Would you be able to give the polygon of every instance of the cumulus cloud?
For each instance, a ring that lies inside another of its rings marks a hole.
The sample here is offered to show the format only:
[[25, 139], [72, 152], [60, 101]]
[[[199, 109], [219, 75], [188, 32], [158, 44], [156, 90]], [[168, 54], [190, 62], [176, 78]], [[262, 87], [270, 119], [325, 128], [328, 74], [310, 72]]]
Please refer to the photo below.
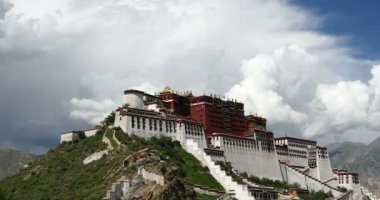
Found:
[[349, 81], [340, 81], [334, 84], [318, 84], [315, 99], [309, 104], [310, 108], [310, 116], [313, 115], [313, 119], [309, 123], [305, 124], [305, 135], [309, 137], [330, 132], [337, 133], [344, 133], [353, 129], [364, 129], [364, 132], [376, 131], [380, 130], [379, 122], [380, 118], [379, 97], [380, 84], [379, 86], [380, 72], [380, 65], [374, 65], [371, 71], [372, 78], [366, 84], [359, 80]]
[[125, 89], [132, 88], [147, 92], [152, 94], [159, 89], [155, 86], [154, 86], [148, 82], [144, 82], [139, 85], [128, 85], [129, 80], [114, 75], [109, 73], [103, 74], [99, 74], [91, 72], [83, 75], [80, 82], [81, 90], [90, 98], [77, 98], [75, 97], [70, 100], [70, 118], [76, 120], [80, 120], [86, 122], [91, 125], [95, 125], [102, 121], [108, 114], [122, 104], [123, 98], [123, 92]]
[[[324, 25], [322, 18], [287, 1], [266, 1], [256, 0], [220, 1], [208, 0], [202, 1], [170, 0], [162, 2], [146, 0], [142, 1], [119, 0], [74, 1], [68, 0], [47, 1], [41, 0], [31, 1], [9, 0], [13, 5], [12, 9], [4, 1], [0, 0], [0, 90], [5, 98], [0, 98], [1, 124], [4, 130], [1, 137], [14, 145], [23, 138], [23, 145], [35, 149], [37, 144], [44, 147], [56, 144], [58, 140], [58, 133], [65, 130], [85, 128], [94, 123], [122, 102], [122, 91], [127, 88], [137, 87], [148, 92], [157, 91], [167, 84], [177, 90], [192, 90], [198, 94], [211, 92], [229, 95], [246, 103], [248, 112], [256, 112], [267, 117], [274, 127], [279, 123], [295, 124], [300, 130], [305, 123], [311, 124], [310, 104], [316, 96], [317, 84], [333, 85], [340, 81], [360, 80], [368, 86], [366, 78], [362, 71], [370, 70], [368, 62], [352, 56], [352, 49], [345, 43], [347, 39], [322, 33], [319, 28]], [[26, 123], [32, 120], [43, 121], [47, 118], [51, 121], [50, 126]], [[30, 134], [39, 137], [26, 137], [23, 127], [34, 131]], [[374, 103], [369, 109], [373, 109], [372, 113], [376, 113], [378, 104]], [[316, 97], [315, 104], [324, 107], [323, 102]], [[35, 138], [45, 138], [44, 143], [39, 143]], [[375, 121], [377, 115], [373, 114], [369, 120]], [[288, 134], [282, 129], [277, 129], [280, 134]], [[375, 80], [369, 84], [379, 84]]]
[[245, 103], [247, 112], [256, 112], [269, 119], [270, 124], [282, 132], [290, 133], [280, 128], [285, 124], [294, 126], [291, 130], [307, 138], [334, 135], [338, 138], [342, 135], [348, 135], [352, 138], [358, 138], [353, 135], [354, 130], [360, 130], [370, 134], [379, 130], [379, 114], [380, 65], [374, 66], [371, 71], [372, 78], [365, 82], [358, 80], [343, 80], [344, 76], [337, 78], [329, 61], [321, 58], [321, 54], [311, 54], [301, 47], [292, 45], [277, 49], [271, 54], [260, 54], [250, 59], [243, 61], [241, 68], [242, 80], [227, 92], [227, 96], [236, 98]]
[[226, 96], [235, 97], [246, 103], [246, 111], [249, 112], [255, 111], [274, 121], [272, 123], [280, 122], [300, 124], [307, 120], [307, 115], [296, 110], [288, 103], [288, 99], [298, 98], [302, 84], [310, 79], [311, 67], [317, 63], [318, 59], [297, 46], [288, 46], [277, 50], [271, 55], [261, 54], [249, 60], [244, 60], [241, 69], [243, 76], [242, 82], [232, 87]]
[[13, 6], [13, 4], [9, 2], [2, 0], [0, 0], [0, 20], [4, 20], [5, 15]]
[[110, 99], [106, 99], [100, 102], [97, 102], [90, 99], [79, 99], [73, 98], [70, 102], [75, 108], [76, 109], [70, 112], [70, 116], [74, 119], [84, 120], [89, 122], [91, 124], [97, 124], [101, 121], [109, 114], [110, 110], [114, 110], [116, 106], [114, 102]]

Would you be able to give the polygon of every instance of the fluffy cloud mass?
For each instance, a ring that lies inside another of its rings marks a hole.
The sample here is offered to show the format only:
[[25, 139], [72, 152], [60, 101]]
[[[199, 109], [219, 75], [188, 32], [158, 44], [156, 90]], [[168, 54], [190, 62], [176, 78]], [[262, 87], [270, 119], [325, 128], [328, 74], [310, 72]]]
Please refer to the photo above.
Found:
[[372, 67], [371, 73], [372, 77], [366, 84], [359, 80], [353, 81], [340, 81], [334, 84], [318, 84], [315, 98], [309, 105], [311, 109], [310, 116], [313, 116], [311, 122], [305, 125], [305, 136], [313, 136], [317, 134], [323, 134], [327, 132], [336, 132], [341, 133], [351, 129], [364, 127], [366, 129], [378, 131], [380, 130], [379, 117], [380, 112], [379, 91], [380, 87], [379, 83], [380, 77], [380, 64]]
[[[323, 24], [322, 18], [287, 1], [240, 0], [234, 1], [207, 0], [203, 1], [101, 0], [88, 1], [78, 0], [33, 1], [11, 0], [7, 2], [0, 0], [0, 89], [6, 97], [0, 99], [0, 111], [5, 114], [0, 117], [3, 129], [1, 146], [24, 148], [40, 151], [58, 143], [59, 132], [87, 127], [94, 124], [122, 102], [122, 90], [132, 87], [154, 93], [168, 84], [176, 90], [193, 90], [196, 94], [211, 93], [223, 94], [245, 102], [247, 111], [268, 117], [272, 129], [279, 135], [303, 134], [309, 136], [345, 135], [347, 131], [359, 128], [363, 131], [375, 131], [378, 127], [376, 121], [379, 117], [379, 67], [374, 67], [370, 76], [372, 62], [353, 57], [345, 38], [328, 35], [320, 31]], [[362, 140], [368, 141], [374, 137], [369, 136]]]

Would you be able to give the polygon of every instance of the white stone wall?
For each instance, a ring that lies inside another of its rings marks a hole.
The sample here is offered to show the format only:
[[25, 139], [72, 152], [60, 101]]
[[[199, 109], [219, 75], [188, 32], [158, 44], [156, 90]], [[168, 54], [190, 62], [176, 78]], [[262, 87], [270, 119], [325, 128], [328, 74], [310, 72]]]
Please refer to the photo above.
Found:
[[221, 184], [228, 193], [234, 193], [234, 197], [240, 200], [254, 200], [256, 199], [252, 196], [251, 196], [246, 185], [241, 185], [236, 182], [232, 180], [232, 177], [227, 175], [225, 171], [221, 170], [220, 166], [215, 164], [211, 157], [206, 154], [203, 150], [203, 149], [199, 147], [197, 143], [196, 143], [191, 139], [187, 139], [185, 143], [184, 144], [184, 148], [190, 153], [196, 157], [203, 165], [208, 167], [212, 176]]
[[95, 136], [97, 132], [99, 129], [88, 129], [90, 130], [85, 130], [84, 132], [86, 137], [88, 137]]
[[147, 106], [147, 110], [152, 110], [158, 112], [159, 112], [159, 107], [157, 103], [153, 103], [155, 104], [150, 104]]
[[60, 144], [62, 144], [64, 142], [69, 142], [73, 140], [74, 134], [73, 132], [69, 132], [65, 133], [62, 133], [60, 137]]
[[308, 168], [308, 160], [307, 158], [303, 158], [291, 156], [279, 155], [278, 153], [278, 159], [284, 162], [286, 162], [290, 164], [290, 165], [303, 166], [304, 168]]
[[320, 158], [317, 152], [317, 175], [319, 176], [315, 177], [323, 182], [330, 181], [326, 184], [328, 184], [333, 187], [337, 187], [338, 185], [338, 181], [335, 180], [331, 181], [328, 180], [335, 178], [335, 176], [332, 170], [332, 169], [329, 158]]
[[107, 191], [106, 196], [101, 200], [120, 200], [123, 195], [123, 194], [129, 190], [131, 183], [132, 182], [124, 177], [121, 178], [121, 179], [114, 183], [112, 185], [111, 189]]
[[143, 109], [145, 108], [144, 101], [144, 93], [136, 92], [132, 92], [124, 95], [125, 103], [129, 105], [129, 107], [134, 108]]
[[[70, 142], [74, 140], [72, 139], [78, 138], [78, 134], [77, 134], [73, 132], [65, 132], [67, 133], [62, 133], [60, 136], [60, 144], [62, 144], [64, 142]], [[96, 131], [97, 133], [98, 129], [88, 129], [83, 131], [86, 137], [90, 137], [96, 135]]]
[[[179, 141], [182, 145], [186, 139], [192, 139], [202, 146], [203, 148], [207, 148], [207, 144], [204, 131], [202, 126], [198, 124], [195, 124], [170, 120], [161, 119], [157, 118], [141, 117], [134, 117], [134, 126], [132, 126], [132, 115], [125, 115], [127, 116], [122, 116], [120, 121], [120, 116], [117, 118], [115, 118], [115, 127], [119, 126], [122, 130], [130, 135], [134, 134], [149, 140], [150, 137], [162, 135], [163, 136], [170, 137], [174, 140]], [[153, 121], [152, 122], [152, 129], [150, 129], [149, 120]], [[138, 119], [140, 122], [140, 127], [138, 127]], [[161, 130], [160, 127], [160, 120], [161, 122]]]
[[152, 172], [148, 172], [148, 171], [141, 167], [139, 168], [138, 169], [138, 174], [142, 176], [145, 180], [153, 181], [160, 185], [164, 185], [165, 184], [165, 180], [163, 175], [160, 175]]
[[292, 184], [296, 183], [300, 184], [301, 188], [318, 191], [321, 190], [325, 192], [327, 192], [331, 191], [335, 197], [342, 195], [342, 193], [327, 186], [322, 183], [311, 178], [299, 172], [292, 168], [285, 165], [286, 164], [281, 164], [282, 173], [284, 176], [285, 181]]
[[277, 154], [273, 152], [262, 151], [260, 141], [256, 147], [252, 145], [244, 146], [248, 144], [239, 145], [239, 139], [234, 143], [223, 141], [226, 138], [221, 137], [220, 142], [220, 150], [224, 151], [224, 156], [227, 162], [231, 162], [232, 167], [236, 170], [260, 177], [264, 177], [269, 178], [275, 180], [282, 180]]

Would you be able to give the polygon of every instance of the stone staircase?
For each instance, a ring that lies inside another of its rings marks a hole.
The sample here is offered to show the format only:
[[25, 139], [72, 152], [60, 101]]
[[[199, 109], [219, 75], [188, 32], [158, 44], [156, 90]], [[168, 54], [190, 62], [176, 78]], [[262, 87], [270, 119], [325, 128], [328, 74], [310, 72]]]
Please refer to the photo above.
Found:
[[252, 196], [251, 196], [246, 185], [243, 185], [239, 184], [233, 180], [231, 176], [227, 175], [225, 171], [223, 171], [219, 165], [216, 165], [214, 161], [212, 161], [211, 157], [206, 154], [203, 150], [204, 149], [199, 148], [198, 144], [191, 139], [186, 139], [184, 146], [186, 150], [197, 158], [202, 164], [202, 165], [207, 166], [210, 171], [211, 175], [224, 187], [228, 194], [230, 194], [236, 198], [240, 200], [254, 200], [256, 199]]
[[[305, 182], [306, 180], [310, 183], [312, 183], [320, 186], [322, 190], [323, 190], [326, 192], [331, 191], [335, 197], [338, 197], [342, 195], [342, 194], [340, 191], [333, 187], [317, 179], [302, 171], [294, 167], [290, 166], [286, 163], [285, 162], [281, 162], [281, 164], [285, 164], [288, 169], [293, 171], [297, 173], [301, 176], [304, 176], [305, 178]], [[316, 189], [315, 187], [314, 189]]]

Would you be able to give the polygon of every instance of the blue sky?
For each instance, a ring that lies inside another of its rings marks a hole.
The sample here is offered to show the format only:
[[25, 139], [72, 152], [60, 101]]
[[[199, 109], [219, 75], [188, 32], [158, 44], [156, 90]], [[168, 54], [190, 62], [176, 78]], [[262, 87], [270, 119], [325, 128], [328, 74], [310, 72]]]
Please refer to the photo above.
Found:
[[329, 34], [349, 37], [349, 44], [357, 50], [357, 56], [369, 59], [379, 59], [380, 51], [380, 17], [379, 13], [380, 9], [380, 1], [372, 0], [362, 0], [358, 1], [350, 0], [292, 0], [291, 2], [310, 10], [318, 15], [325, 17], [321, 31]]

